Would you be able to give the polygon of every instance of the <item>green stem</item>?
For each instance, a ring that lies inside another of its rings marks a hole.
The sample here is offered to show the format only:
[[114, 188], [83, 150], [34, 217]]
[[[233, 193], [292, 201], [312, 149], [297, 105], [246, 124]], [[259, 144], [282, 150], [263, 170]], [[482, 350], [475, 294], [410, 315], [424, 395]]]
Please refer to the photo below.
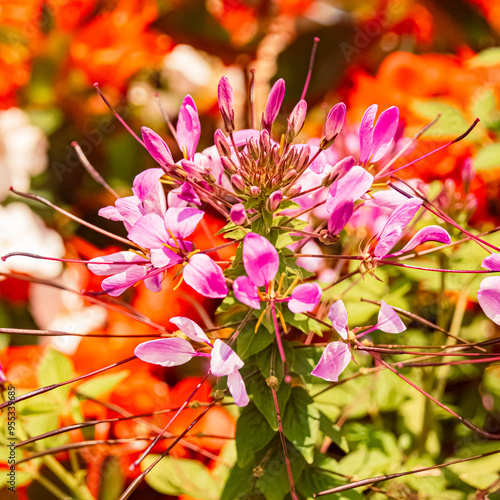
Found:
[[34, 479], [38, 482], [56, 498], [60, 500], [71, 500], [71, 497], [65, 493], [45, 477], [40, 475]]
[[88, 489], [86, 485], [82, 484], [74, 477], [52, 456], [45, 456], [43, 460], [45, 464], [72, 492], [75, 500], [94, 500], [93, 496]]

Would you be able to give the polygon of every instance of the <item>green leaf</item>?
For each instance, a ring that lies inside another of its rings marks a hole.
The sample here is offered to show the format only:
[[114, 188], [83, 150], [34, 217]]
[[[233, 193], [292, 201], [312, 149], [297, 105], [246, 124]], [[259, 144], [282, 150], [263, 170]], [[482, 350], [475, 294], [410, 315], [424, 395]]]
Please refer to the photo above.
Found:
[[467, 60], [466, 65], [472, 68], [482, 67], [497, 66], [500, 64], [500, 47], [491, 47], [481, 52], [474, 57]]
[[294, 349], [295, 353], [293, 361], [290, 366], [290, 371], [301, 376], [305, 382], [309, 383], [312, 378], [311, 372], [320, 360], [322, 353], [324, 349], [318, 347], [310, 346], [302, 347]]
[[117, 373], [108, 374], [93, 378], [90, 380], [78, 386], [78, 391], [87, 396], [95, 398], [109, 392], [126, 377], [130, 374], [130, 370], [123, 370]]
[[[274, 402], [271, 388], [267, 385], [266, 380], [259, 375], [252, 378], [249, 384], [249, 393], [252, 394], [254, 404], [266, 419], [269, 425], [274, 431], [278, 431], [278, 424]], [[283, 413], [290, 395], [291, 389], [290, 384], [282, 382], [276, 392], [278, 404], [283, 419]]]
[[283, 430], [285, 435], [299, 450], [308, 463], [312, 463], [314, 456], [314, 448], [318, 435], [320, 420], [319, 422], [320, 414], [312, 399], [305, 390], [299, 387], [294, 387], [292, 391], [285, 409], [283, 419]]
[[477, 152], [474, 161], [474, 168], [479, 171], [490, 170], [500, 168], [500, 143], [486, 145]]
[[[263, 351], [259, 353], [259, 355], [255, 357], [255, 361], [264, 379], [267, 379], [271, 374], [271, 358], [274, 357], [274, 365], [273, 363], [274, 374], [280, 383], [283, 379], [284, 375], [284, 366], [281, 360], [277, 344], [272, 344]], [[293, 348], [290, 342], [283, 340], [283, 348], [288, 366], [292, 366], [296, 349]]]
[[303, 332], [307, 334], [312, 331], [317, 335], [322, 336], [322, 331], [318, 322], [313, 319], [309, 318], [303, 314], [296, 313], [292, 313], [286, 306], [283, 311], [283, 316], [287, 325], [291, 325]]
[[238, 456], [238, 464], [241, 468], [250, 462], [256, 452], [268, 445], [276, 433], [269, 425], [263, 415], [254, 404], [251, 403], [244, 407], [237, 422], [236, 432], [235, 436], [236, 440], [236, 445]]
[[[274, 451], [268, 460], [264, 461], [262, 476], [258, 478], [257, 485], [264, 494], [267, 500], [282, 500], [290, 490], [290, 486], [285, 459], [279, 438], [274, 441]], [[299, 484], [301, 480], [301, 475], [306, 464], [301, 455], [293, 445], [287, 442], [287, 448], [291, 470], [295, 485]]]
[[[209, 500], [217, 500], [220, 495], [214, 479], [211, 477], [209, 469], [199, 461], [165, 456], [161, 460], [146, 476], [147, 483], [154, 489], [162, 494], [176, 496], [185, 494], [198, 499]], [[142, 472], [157, 459], [159, 455], [150, 455], [143, 460], [141, 466]]]
[[99, 480], [98, 500], [118, 500], [123, 491], [125, 482], [124, 475], [120, 463], [120, 459], [112, 455], [107, 455], [100, 468]]
[[[35, 415], [25, 419], [24, 424], [26, 430], [29, 436], [33, 437], [41, 435], [53, 430], [59, 427], [59, 418], [57, 413], [52, 414]], [[39, 447], [48, 448], [59, 446], [68, 442], [68, 433], [63, 433], [63, 434], [44, 439], [37, 441]]]
[[[65, 356], [54, 349], [50, 347], [47, 351], [39, 366], [38, 376], [39, 382], [41, 386], [47, 386], [63, 382], [68, 380], [74, 378], [74, 373], [72, 363]], [[49, 393], [43, 396], [56, 401], [62, 405], [65, 403], [67, 394], [70, 389], [69, 384], [49, 392]]]
[[[421, 117], [430, 121], [434, 119], [440, 114], [438, 122], [427, 130], [424, 135], [425, 138], [435, 138], [442, 139], [453, 138], [465, 132], [468, 128], [470, 124], [466, 120], [460, 110], [446, 102], [436, 99], [422, 100], [414, 99], [411, 106], [412, 110]], [[478, 133], [474, 131], [464, 140], [478, 139]]]
[[341, 449], [347, 453], [349, 452], [349, 446], [346, 438], [344, 434], [337, 425], [334, 425], [332, 421], [321, 411], [319, 416], [320, 426], [320, 431], [327, 436]]
[[248, 322], [239, 334], [236, 343], [236, 351], [239, 357], [244, 360], [268, 347], [273, 341], [275, 337], [273, 335], [261, 328], [255, 333], [255, 322]]

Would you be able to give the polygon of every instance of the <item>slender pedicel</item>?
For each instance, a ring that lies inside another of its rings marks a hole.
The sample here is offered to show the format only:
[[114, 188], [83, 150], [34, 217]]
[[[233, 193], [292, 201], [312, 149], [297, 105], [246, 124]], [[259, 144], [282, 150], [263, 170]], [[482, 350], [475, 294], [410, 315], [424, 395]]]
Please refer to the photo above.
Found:
[[303, 90], [301, 96], [301, 100], [305, 98], [308, 88], [312, 74], [317, 47], [320, 40], [318, 37], [315, 37], [313, 41], [313, 45], [310, 58], [308, 71], [306, 79]]

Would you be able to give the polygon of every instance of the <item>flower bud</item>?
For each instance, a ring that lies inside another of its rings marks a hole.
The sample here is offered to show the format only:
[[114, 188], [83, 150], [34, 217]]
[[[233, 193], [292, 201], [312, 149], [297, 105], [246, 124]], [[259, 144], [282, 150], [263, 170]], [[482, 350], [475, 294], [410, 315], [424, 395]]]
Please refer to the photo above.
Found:
[[299, 133], [303, 127], [307, 111], [307, 105], [306, 101], [302, 99], [298, 103], [293, 110], [288, 119], [288, 124], [286, 133], [285, 138], [286, 142], [291, 143]]
[[230, 135], [234, 130], [234, 110], [233, 99], [234, 93], [232, 88], [227, 77], [223, 76], [220, 80], [218, 86], [218, 99], [220, 112], [223, 119], [224, 125], [226, 130]]
[[343, 177], [355, 164], [355, 160], [353, 156], [349, 156], [344, 158], [335, 164], [330, 171], [324, 178], [322, 182], [322, 186], [328, 187], [335, 181], [336, 181]]
[[326, 149], [331, 146], [338, 135], [342, 129], [345, 121], [346, 113], [346, 107], [344, 103], [340, 102], [331, 108], [331, 109], [327, 116], [325, 124], [325, 130], [319, 146], [322, 149]]
[[252, 187], [251, 185], [249, 192], [250, 190], [250, 195], [255, 198], [257, 198], [261, 193], [261, 189], [257, 186], [253, 185]]
[[297, 195], [301, 192], [302, 187], [300, 185], [296, 184], [287, 189], [286, 194], [288, 198], [291, 198]]
[[244, 192], [246, 186], [244, 181], [240, 174], [235, 174], [231, 176], [231, 183], [233, 187], [236, 191]]
[[230, 218], [232, 222], [236, 225], [240, 225], [238, 226], [244, 225], [247, 220], [247, 215], [243, 204], [242, 203], [238, 203], [238, 204], [233, 205], [230, 211]]
[[174, 164], [174, 162], [170, 151], [167, 145], [159, 135], [155, 132], [147, 127], [143, 126], [141, 129], [141, 134], [146, 148], [153, 158], [163, 167], [167, 167], [170, 165]]
[[260, 150], [263, 157], [267, 157], [269, 154], [271, 147], [271, 142], [269, 133], [267, 130], [263, 130], [260, 134], [259, 140], [260, 144]]
[[256, 140], [252, 137], [247, 141], [247, 147], [250, 157], [256, 160], [259, 158], [260, 154], [259, 147]]
[[269, 94], [266, 104], [261, 123], [262, 129], [266, 130], [270, 130], [273, 123], [277, 116], [282, 104], [285, 92], [285, 83], [283, 79], [279, 79], [273, 86]]
[[226, 137], [221, 129], [217, 129], [214, 135], [214, 143], [220, 156], [231, 157], [231, 149]]
[[277, 190], [272, 193], [269, 197], [266, 202], [266, 208], [268, 212], [274, 213], [278, 208], [283, 198], [283, 194], [281, 190]]
[[220, 156], [220, 161], [224, 169], [225, 170], [226, 170], [230, 173], [236, 173], [237, 169], [236, 165], [234, 163], [230, 158], [225, 156]]
[[297, 175], [297, 171], [294, 169], [289, 169], [283, 177], [282, 181], [285, 183], [289, 182], [292, 179]]

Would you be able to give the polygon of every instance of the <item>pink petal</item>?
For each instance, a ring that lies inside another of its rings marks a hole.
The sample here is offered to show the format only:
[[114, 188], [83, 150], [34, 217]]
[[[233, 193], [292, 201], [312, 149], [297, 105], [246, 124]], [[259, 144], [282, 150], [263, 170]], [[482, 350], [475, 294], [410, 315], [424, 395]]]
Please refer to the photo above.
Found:
[[381, 258], [388, 254], [393, 247], [401, 238], [403, 231], [418, 211], [423, 203], [421, 199], [417, 198], [412, 198], [400, 205], [389, 218], [386, 223], [379, 236], [377, 237], [379, 241], [375, 248], [374, 255], [379, 258]]
[[162, 166], [166, 167], [169, 165], [174, 164], [174, 162], [169, 148], [165, 142], [157, 133], [146, 127], [142, 127], [141, 130], [143, 140], [147, 150], [156, 161]]
[[236, 225], [242, 225], [246, 222], [247, 218], [246, 210], [245, 209], [243, 204], [241, 203], [237, 203], [231, 207], [230, 214], [231, 221]]
[[179, 208], [169, 208], [165, 215], [165, 225], [176, 238], [185, 238], [191, 235], [204, 215], [203, 211], [194, 208], [186, 207], [181, 207]]
[[480, 288], [477, 294], [478, 301], [480, 305], [487, 317], [500, 326], [500, 277], [496, 276], [494, 277], [488, 277], [483, 280], [480, 286]]
[[285, 92], [285, 83], [283, 79], [280, 79], [275, 82], [269, 94], [266, 104], [262, 120], [263, 128], [269, 129], [272, 124], [276, 118], [278, 114], [282, 104]]
[[152, 190], [157, 188], [160, 179], [164, 174], [163, 169], [159, 168], [152, 168], [144, 171], [137, 175], [134, 180], [132, 190], [135, 196], [142, 202], [149, 196]]
[[202, 205], [201, 201], [199, 197], [191, 184], [187, 182], [183, 182], [180, 187], [179, 198], [184, 201], [188, 203], [193, 203], [197, 205]]
[[373, 137], [373, 126], [377, 112], [378, 106], [375, 104], [367, 108], [365, 112], [361, 121], [359, 133], [360, 141], [360, 163], [364, 164], [370, 157], [372, 147]]
[[381, 306], [378, 317], [378, 321], [374, 328], [383, 331], [387, 333], [400, 333], [406, 329], [406, 327], [400, 318], [396, 313], [391, 306], [388, 305], [385, 301], [381, 300]]
[[216, 339], [211, 354], [211, 371], [213, 375], [218, 377], [228, 375], [240, 369], [245, 364], [234, 351], [226, 344], [219, 339]]
[[249, 402], [249, 399], [243, 379], [237, 370], [228, 375], [227, 382], [228, 388], [237, 406], [242, 407], [246, 406]]
[[323, 291], [317, 283], [307, 283], [298, 286], [292, 292], [288, 306], [290, 310], [294, 313], [312, 312], [319, 302]]
[[327, 211], [331, 212], [336, 204], [344, 200], [356, 201], [368, 191], [372, 185], [373, 181], [373, 176], [360, 166], [354, 166], [340, 179], [336, 181], [330, 186], [327, 201]]
[[236, 278], [233, 284], [233, 291], [236, 298], [241, 302], [255, 309], [260, 310], [260, 299], [258, 295], [256, 286], [249, 277], [245, 276], [241, 276]]
[[328, 232], [332, 235], [338, 235], [345, 226], [351, 217], [353, 213], [354, 207], [353, 200], [347, 199], [335, 205], [328, 219]]
[[486, 269], [497, 272], [500, 271], [500, 254], [492, 254], [483, 259], [481, 266]]
[[331, 140], [337, 136], [341, 131], [345, 121], [346, 113], [346, 106], [342, 101], [333, 106], [329, 112], [326, 119], [325, 126], [325, 130], [324, 134], [327, 142]]
[[447, 244], [451, 243], [451, 238], [447, 231], [439, 226], [435, 225], [431, 225], [424, 228], [418, 231], [404, 247], [399, 253], [403, 253], [412, 250], [421, 244], [428, 241], [434, 241], [442, 243]]
[[197, 342], [210, 344], [210, 341], [200, 326], [195, 322], [185, 317], [173, 317], [169, 321], [174, 324], [187, 336], [193, 340]]
[[179, 146], [183, 152], [186, 151], [186, 158], [192, 160], [194, 157], [201, 133], [201, 127], [196, 107], [194, 101], [188, 94], [184, 99], [179, 111], [178, 120], [176, 129], [177, 133], [177, 139]]
[[155, 272], [152, 276], [148, 277], [144, 280], [145, 287], [149, 290], [153, 292], [157, 292], [161, 291], [162, 287], [162, 281], [164, 274], [163, 272]]
[[170, 238], [165, 226], [165, 222], [158, 214], [146, 214], [137, 221], [129, 232], [128, 236], [132, 241], [145, 248], [162, 248], [164, 243], [168, 242]]
[[141, 344], [136, 347], [134, 353], [142, 361], [167, 367], [176, 366], [183, 364], [187, 362], [196, 355], [196, 352], [187, 340], [179, 338], [169, 338], [165, 339], [153, 340]]
[[329, 310], [328, 317], [332, 323], [332, 326], [343, 339], [347, 339], [348, 335], [348, 316], [347, 311], [344, 304], [342, 300], [338, 300], [331, 306]]
[[131, 265], [125, 271], [114, 275], [107, 278], [102, 281], [102, 287], [105, 292], [114, 297], [121, 295], [125, 290], [147, 277], [147, 270], [145, 266], [139, 265]]
[[138, 255], [133, 252], [123, 251], [108, 255], [94, 258], [89, 261], [88, 267], [90, 271], [97, 275], [110, 275], [124, 272], [130, 268], [133, 264], [140, 263], [145, 263], [149, 261], [147, 259]]
[[264, 237], [253, 233], [249, 233], [244, 237], [243, 248], [243, 263], [248, 276], [257, 287], [264, 286], [274, 279], [277, 273], [279, 266], [279, 260], [278, 253], [274, 246]]
[[351, 353], [348, 346], [342, 342], [331, 342], [326, 347], [318, 363], [312, 372], [312, 375], [333, 382], [337, 382], [339, 376], [345, 369], [348, 365], [351, 359]]
[[226, 297], [228, 290], [222, 270], [211, 258], [204, 254], [197, 253], [190, 258], [189, 263], [184, 267], [183, 276], [186, 283], [199, 293], [207, 297], [214, 298], [222, 298]]
[[392, 143], [398, 127], [399, 121], [399, 111], [397, 107], [393, 106], [382, 112], [378, 119], [373, 132], [373, 140], [371, 148], [371, 161], [375, 162], [381, 159], [387, 152]]

